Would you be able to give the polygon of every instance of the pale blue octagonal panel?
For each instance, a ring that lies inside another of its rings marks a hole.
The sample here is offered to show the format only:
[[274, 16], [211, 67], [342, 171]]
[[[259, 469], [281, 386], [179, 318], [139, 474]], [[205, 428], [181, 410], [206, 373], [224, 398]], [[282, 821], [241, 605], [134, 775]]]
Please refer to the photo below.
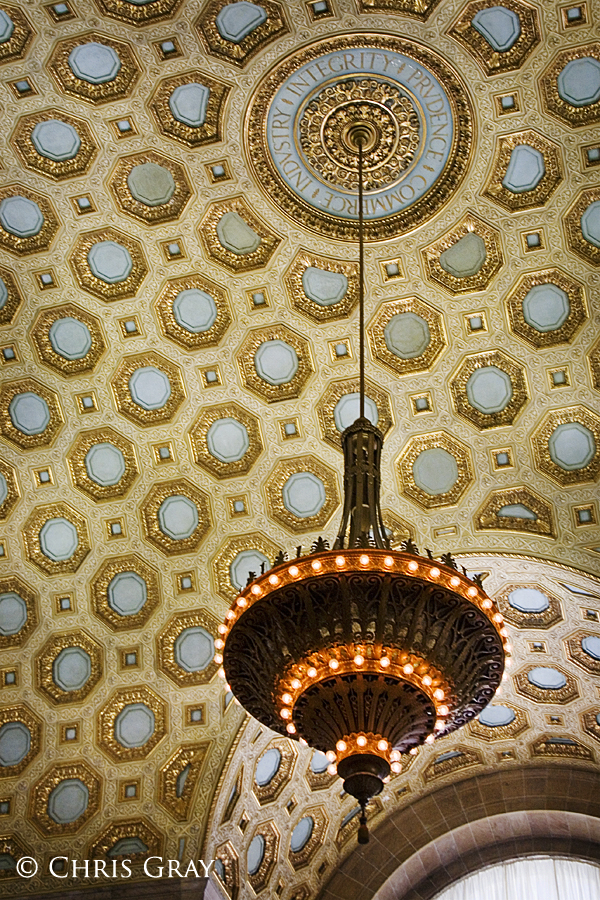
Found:
[[9, 405], [9, 414], [14, 427], [26, 435], [34, 435], [44, 432], [50, 421], [50, 411], [44, 398], [33, 392], [23, 392], [14, 396]]
[[145, 366], [135, 370], [129, 378], [128, 386], [131, 398], [139, 406], [147, 410], [154, 410], [163, 408], [171, 396], [171, 385], [167, 374], [154, 366]]
[[547, 283], [533, 286], [524, 298], [522, 306], [524, 319], [531, 327], [541, 333], [545, 333], [554, 331], [561, 327], [569, 316], [570, 310], [570, 302], [567, 293], [555, 284]]
[[215, 650], [213, 637], [202, 626], [193, 626], [183, 630], [177, 637], [174, 643], [174, 657], [179, 666], [188, 672], [195, 672], [204, 671], [213, 660]]
[[525, 519], [535, 521], [539, 518], [532, 510], [523, 504], [517, 503], [519, 504], [508, 504], [501, 507], [497, 512], [498, 517], [509, 518]]
[[298, 853], [306, 846], [312, 835], [314, 827], [314, 819], [310, 816], [304, 816], [295, 827], [292, 833], [290, 843], [291, 852]]
[[478, 235], [473, 232], [469, 232], [453, 245], [441, 253], [439, 260], [441, 267], [448, 273], [457, 278], [463, 278], [475, 275], [485, 263], [487, 254], [484, 240]]
[[78, 778], [62, 780], [52, 791], [48, 799], [48, 814], [52, 820], [60, 824], [66, 824], [74, 822], [84, 814], [88, 807], [89, 799], [89, 792], [87, 786]]
[[110, 858], [124, 857], [129, 858], [135, 854], [147, 852], [149, 848], [137, 835], [132, 837], [122, 838], [115, 842], [115, 844], [108, 850], [106, 855]]
[[75, 128], [69, 123], [56, 119], [37, 123], [31, 134], [31, 141], [38, 153], [44, 157], [54, 161], [65, 161], [75, 158], [81, 146], [81, 140]]
[[208, 430], [206, 438], [208, 449], [212, 456], [224, 463], [231, 463], [242, 459], [249, 448], [250, 443], [248, 432], [244, 424], [231, 417], [225, 417], [214, 422]]
[[499, 727], [508, 725], [512, 723], [516, 717], [514, 710], [507, 706], [493, 704], [495, 705], [489, 705], [479, 714], [478, 719], [480, 723], [488, 727]]
[[153, 712], [146, 704], [140, 703], [127, 704], [121, 711], [116, 718], [114, 726], [114, 734], [117, 741], [126, 748], [132, 748], [144, 746], [155, 732], [155, 717]]
[[518, 15], [512, 10], [500, 5], [482, 9], [475, 14], [471, 21], [471, 25], [479, 32], [493, 49], [498, 52], [506, 52], [512, 48], [521, 34], [521, 25]]
[[108, 486], [117, 484], [125, 474], [126, 464], [122, 451], [116, 446], [108, 442], [102, 442], [92, 446], [86, 455], [84, 460], [87, 473], [90, 479], [100, 486]]
[[548, 441], [549, 453], [554, 463], [566, 471], [574, 471], [583, 468], [589, 464], [596, 454], [596, 443], [593, 433], [586, 427], [578, 422], [562, 423], [554, 430]]
[[14, 23], [10, 17], [4, 10], [0, 10], [0, 43], [4, 43], [10, 40], [14, 30]]
[[5, 476], [0, 472], [0, 507], [4, 503], [8, 495], [8, 485]]
[[19, 195], [4, 198], [0, 203], [0, 223], [5, 230], [19, 238], [27, 238], [37, 235], [41, 230], [44, 223], [44, 217], [37, 203], [30, 199]]
[[312, 755], [310, 767], [312, 772], [315, 774], [321, 774], [327, 770], [329, 763], [326, 755], [320, 751], [315, 750]]
[[416, 313], [408, 311], [394, 315], [384, 328], [384, 338], [388, 350], [400, 359], [413, 359], [422, 355], [429, 345], [431, 338], [428, 322]]
[[229, 569], [230, 579], [232, 586], [238, 590], [242, 590], [246, 585], [249, 574], [252, 570], [257, 576], [261, 571], [261, 566], [264, 565], [265, 572], [271, 568], [271, 562], [261, 551], [254, 549], [240, 551], [234, 558]]
[[348, 280], [346, 274], [324, 270], [313, 266], [306, 268], [302, 276], [303, 289], [307, 297], [319, 305], [325, 307], [333, 305], [340, 302], [346, 294], [348, 289]]
[[69, 692], [80, 690], [87, 682], [91, 674], [91, 657], [82, 647], [72, 646], [63, 649], [55, 659], [52, 667], [54, 683], [64, 691]]
[[584, 238], [595, 246], [600, 248], [600, 201], [595, 201], [586, 208], [580, 219], [582, 233]]
[[0, 594], [0, 635], [7, 636], [17, 634], [24, 626], [28, 620], [27, 606], [24, 600], [16, 593], [11, 591]]
[[88, 264], [94, 276], [108, 284], [113, 284], [125, 281], [131, 273], [133, 266], [133, 261], [127, 248], [111, 240], [99, 242], [93, 245], [88, 252], [87, 257]]
[[147, 600], [147, 585], [143, 578], [132, 570], [119, 573], [113, 577], [108, 586], [107, 597], [110, 607], [121, 616], [132, 616], [140, 612]]
[[581, 107], [590, 105], [600, 100], [600, 61], [592, 57], [585, 57], [569, 61], [558, 75], [557, 84], [559, 96], [566, 102], [575, 107]]
[[174, 540], [183, 540], [189, 538], [194, 532], [198, 526], [199, 522], [198, 510], [194, 502], [186, 496], [177, 494], [166, 498], [161, 504], [157, 514], [159, 525], [164, 534]]
[[78, 78], [92, 84], [102, 84], [114, 80], [121, 68], [121, 61], [117, 53], [112, 47], [96, 42], [90, 42], [75, 47], [69, 55], [68, 62], [73, 74]]
[[233, 43], [239, 43], [267, 20], [267, 13], [263, 7], [248, 0], [239, 0], [224, 7], [217, 16], [215, 22], [220, 35], [223, 39]]
[[210, 93], [209, 88], [200, 82], [194, 82], [177, 86], [169, 97], [169, 106], [174, 118], [181, 123], [193, 128], [197, 128], [203, 125], [206, 119], [206, 114]]
[[509, 604], [514, 608], [525, 613], [541, 613], [548, 609], [550, 604], [549, 598], [542, 592], [534, 588], [518, 588], [509, 593], [508, 598]]
[[506, 408], [512, 398], [513, 392], [511, 379], [507, 373], [495, 366], [491, 365], [476, 369], [469, 378], [466, 384], [466, 393], [470, 405], [485, 415], [499, 412]]
[[[342, 396], [334, 408], [334, 420], [337, 430], [341, 433], [359, 418], [360, 408], [360, 396], [358, 392], [352, 392]], [[365, 395], [365, 416], [373, 425], [377, 425], [379, 418], [378, 410], [375, 402], [370, 398]]]
[[132, 168], [127, 178], [127, 183], [132, 196], [139, 202], [147, 206], [152, 207], [163, 205], [171, 199], [176, 189], [175, 181], [171, 172], [165, 167], [153, 162], [145, 162]]
[[73, 317], [68, 316], [54, 321], [49, 330], [48, 335], [54, 351], [63, 358], [69, 360], [76, 360], [84, 358], [92, 347], [92, 336], [88, 327], [85, 323]]
[[434, 496], [446, 493], [452, 489], [458, 479], [458, 467], [455, 457], [445, 449], [436, 447], [423, 450], [414, 461], [412, 469], [415, 484], [429, 495]]
[[0, 278], [0, 310], [3, 309], [8, 299], [8, 291], [4, 279]]
[[31, 745], [31, 733], [24, 723], [17, 721], [7, 722], [0, 727], [0, 766], [5, 767], [18, 765], [29, 753]]
[[515, 194], [533, 190], [545, 175], [545, 164], [543, 154], [535, 148], [525, 144], [520, 144], [513, 148], [505, 176], [502, 181], [503, 187]]
[[284, 484], [282, 490], [283, 501], [286, 509], [299, 518], [306, 518], [318, 514], [326, 502], [326, 494], [324, 482], [311, 472], [298, 472], [291, 475]]
[[244, 220], [236, 211], [229, 211], [222, 216], [216, 226], [217, 237], [224, 248], [237, 255], [247, 255], [254, 252], [261, 243], [261, 237]]
[[173, 302], [173, 314], [178, 324], [187, 331], [194, 333], [201, 333], [210, 329], [216, 320], [218, 313], [216, 304], [212, 296], [206, 292], [192, 287], [178, 293]]
[[552, 667], [536, 667], [527, 672], [527, 677], [530, 683], [542, 689], [556, 690], [560, 689], [566, 685], [566, 677], [563, 673]]
[[299, 368], [299, 360], [295, 349], [287, 343], [279, 339], [274, 339], [262, 343], [258, 348], [254, 356], [254, 366], [257, 373], [264, 381], [275, 386], [288, 383], [292, 380]]
[[79, 539], [76, 527], [68, 520], [62, 517], [56, 517], [46, 521], [40, 530], [39, 535], [40, 548], [46, 557], [55, 562], [65, 561], [71, 558], [79, 546]]
[[600, 637], [593, 635], [588, 635], [581, 640], [581, 644], [582, 648], [586, 654], [595, 660], [600, 660]]
[[249, 875], [253, 875], [257, 873], [264, 857], [265, 851], [265, 839], [260, 833], [253, 838], [247, 852], [247, 870]]

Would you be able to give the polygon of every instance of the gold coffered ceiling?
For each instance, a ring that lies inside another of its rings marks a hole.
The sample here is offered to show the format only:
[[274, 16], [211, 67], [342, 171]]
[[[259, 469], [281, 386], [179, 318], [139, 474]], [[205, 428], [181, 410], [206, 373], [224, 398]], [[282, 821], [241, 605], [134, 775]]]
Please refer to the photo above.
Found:
[[[410, 533], [436, 556], [452, 548], [471, 571], [486, 571], [512, 629], [517, 674], [501, 699], [516, 715], [499, 729], [479, 723], [444, 744], [455, 755], [436, 763], [439, 747], [424, 750], [400, 778], [413, 793], [477, 765], [492, 766], [515, 743], [508, 765], [558, 754], [543, 703], [564, 705], [562, 724], [577, 738], [571, 756], [594, 763], [599, 733], [589, 687], [598, 670], [585, 639], [598, 633], [599, 586], [575, 570], [600, 575], [599, 476], [600, 55], [590, 3], [577, 19], [560, 7], [505, 0], [499, 19], [494, 0], [421, 2], [411, 0], [232, 3], [221, 0], [75, 0], [54, 4], [0, 4], [1, 145], [0, 254], [0, 858], [32, 853], [45, 863], [68, 845], [73, 854], [220, 858], [220, 880], [233, 899], [284, 883], [283, 900], [316, 897], [323, 863], [330, 870], [356, 824], [334, 778], [311, 766], [310, 751], [257, 730], [225, 692], [213, 659], [217, 628], [236, 592], [280, 551], [307, 553], [319, 534], [333, 538], [342, 485], [339, 433], [357, 415], [357, 257], [353, 223], [312, 207], [275, 170], [265, 123], [270, 100], [289, 75], [334, 53], [372, 46], [421, 62], [447, 92], [454, 121], [452, 153], [417, 204], [372, 221], [367, 260], [367, 412], [386, 433], [382, 507], [398, 542]], [[352, 185], [352, 162], [328, 155], [327, 133], [343, 137], [342, 106], [356, 104], [371, 72], [327, 81], [299, 112], [306, 157], [326, 188]], [[372, 158], [382, 189], [420, 166], [418, 132], [407, 96], [424, 103], [425, 75], [411, 93], [388, 80], [365, 114], [404, 148], [399, 163]], [[546, 609], [529, 612], [510, 606], [510, 593], [538, 585], [549, 600]], [[262, 785], [254, 781], [254, 764], [270, 748], [281, 754], [276, 774]], [[535, 667], [555, 667], [565, 683], [552, 689], [533, 684], [526, 674]], [[7, 897], [24, 889], [14, 870], [0, 868]], [[253, 873], [245, 855], [257, 834], [264, 851]], [[373, 814], [407, 801], [391, 790]], [[546, 663], [531, 659], [533, 642], [543, 643]], [[40, 873], [38, 889], [57, 886]]]

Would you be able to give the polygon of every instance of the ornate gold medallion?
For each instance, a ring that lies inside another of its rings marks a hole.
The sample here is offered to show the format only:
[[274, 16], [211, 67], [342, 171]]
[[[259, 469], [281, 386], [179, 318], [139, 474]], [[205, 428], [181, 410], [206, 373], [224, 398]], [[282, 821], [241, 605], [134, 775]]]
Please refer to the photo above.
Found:
[[366, 34], [335, 37], [304, 48], [273, 69], [260, 85], [248, 109], [246, 129], [248, 152], [259, 182], [286, 213], [313, 230], [337, 239], [356, 238], [357, 226], [358, 147], [353, 135], [358, 126], [363, 134], [365, 185], [365, 233], [368, 240], [385, 240], [413, 229], [431, 217], [449, 200], [465, 173], [472, 137], [472, 111], [464, 86], [450, 66], [432, 51], [416, 43], [388, 35]]

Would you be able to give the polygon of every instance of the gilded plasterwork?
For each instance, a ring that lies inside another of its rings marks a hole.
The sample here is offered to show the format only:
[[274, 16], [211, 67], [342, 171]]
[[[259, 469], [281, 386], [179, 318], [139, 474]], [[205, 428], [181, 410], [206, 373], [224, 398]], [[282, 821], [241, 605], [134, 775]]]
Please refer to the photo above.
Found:
[[[294, 533], [302, 533], [319, 529], [325, 526], [339, 505], [338, 480], [335, 472], [313, 456], [308, 456], [279, 460], [266, 481], [267, 504], [270, 516]], [[300, 473], [309, 473], [321, 482], [324, 488], [324, 497], [317, 512], [305, 515], [297, 515], [286, 505], [285, 486], [289, 479]]]
[[[175, 161], [152, 150], [146, 150], [133, 156], [120, 159], [117, 163], [109, 181], [115, 200], [124, 212], [149, 224], [158, 224], [178, 218], [193, 194], [187, 179], [184, 167]], [[164, 202], [156, 205], [142, 202], [133, 196], [128, 180], [133, 168], [147, 164], [151, 164], [167, 171], [173, 177], [174, 189], [171, 197]]]
[[[84, 516], [67, 503], [60, 501], [55, 503], [34, 508], [23, 527], [23, 537], [27, 558], [47, 575], [56, 575], [76, 572], [91, 549], [87, 520]], [[64, 557], [68, 551], [57, 553], [53, 558], [45, 552], [41, 541], [43, 529], [46, 524], [55, 519], [63, 520], [71, 525], [76, 533], [75, 545], [70, 556]]]
[[239, 553], [249, 550], [256, 550], [265, 555], [272, 564], [280, 548], [263, 533], [256, 532], [228, 539], [213, 561], [213, 565], [216, 581], [220, 595], [229, 602], [233, 602], [239, 590], [231, 583], [231, 565]]
[[[10, 722], [21, 723], [27, 728], [30, 737], [29, 748], [20, 761], [11, 765], [0, 765], [0, 778], [13, 778], [25, 770], [40, 752], [42, 735], [42, 723], [26, 704], [18, 704], [13, 706], [5, 706], [0, 709], [0, 728]], [[0, 853], [1, 851], [1, 837], [0, 839]]]
[[524, 710], [511, 705], [511, 709], [515, 714], [515, 718], [508, 725], [490, 726], [483, 725], [478, 719], [471, 721], [468, 726], [470, 733], [475, 737], [483, 740], [487, 742], [506, 741], [512, 741], [530, 726], [527, 714]]
[[6, 519], [20, 498], [20, 493], [18, 480], [14, 469], [0, 458], [0, 475], [4, 478], [3, 488], [4, 498], [0, 504], [0, 519]]
[[6, 298], [4, 302], [0, 307], [0, 325], [6, 325], [11, 323], [22, 302], [22, 297], [15, 279], [11, 271], [3, 267], [0, 267], [0, 277], [6, 289]]
[[600, 661], [590, 654], [585, 652], [582, 642], [585, 638], [590, 636], [590, 632], [581, 630], [568, 637], [565, 641], [565, 645], [568, 657], [577, 665], [592, 675], [596, 676], [600, 675]]
[[327, 815], [322, 807], [315, 807], [305, 811], [303, 816], [310, 816], [313, 821], [312, 831], [307, 842], [301, 850], [295, 852], [290, 848], [288, 854], [289, 860], [293, 868], [297, 871], [309, 865], [323, 843], [329, 822]]
[[[186, 479], [176, 479], [168, 482], [156, 484], [149, 493], [141, 505], [141, 512], [146, 539], [167, 555], [188, 553], [196, 549], [206, 536], [212, 526], [212, 520], [209, 499], [207, 495]], [[159, 511], [164, 501], [173, 496], [185, 498], [195, 505], [197, 512], [197, 524], [188, 537], [174, 537], [162, 530], [159, 515]]]
[[[92, 32], [69, 38], [58, 43], [47, 63], [47, 68], [55, 80], [59, 89], [72, 96], [98, 105], [125, 98], [140, 77], [140, 69], [130, 45], [101, 34]], [[75, 48], [90, 42], [98, 43], [110, 48], [115, 52], [120, 61], [120, 67], [113, 78], [96, 83], [77, 77], [69, 64], [69, 56]]]
[[498, 594], [494, 598], [503, 616], [509, 624], [522, 629], [529, 629], [534, 628], [547, 629], [552, 627], [563, 620], [563, 612], [560, 600], [544, 586], [543, 592], [548, 599], [548, 607], [540, 612], [527, 612], [512, 606], [509, 601], [509, 595], [516, 590], [526, 588], [539, 591], [539, 585], [517, 582], [505, 585], [502, 591]]
[[[502, 530], [524, 532], [554, 537], [556, 532], [552, 507], [548, 502], [525, 486], [493, 491], [476, 514], [475, 519], [477, 530]], [[518, 514], [519, 510], [510, 515], [499, 515], [506, 508], [522, 506], [530, 511], [533, 516]]]
[[175, 655], [175, 643], [178, 637], [185, 629], [201, 627], [212, 635], [216, 635], [219, 622], [214, 616], [202, 609], [197, 609], [181, 613], [172, 618], [160, 631], [156, 639], [158, 663], [162, 671], [178, 685], [182, 687], [209, 683], [217, 672], [218, 666], [212, 658], [204, 668], [190, 671], [182, 667], [178, 662]]
[[564, 677], [566, 681], [563, 687], [555, 688], [542, 688], [530, 682], [528, 678], [529, 668], [517, 673], [513, 677], [516, 692], [535, 703], [560, 704], [569, 703], [579, 696], [578, 682], [572, 675], [559, 666], [554, 666]]
[[[587, 318], [587, 312], [584, 285], [558, 268], [553, 268], [527, 274], [522, 277], [506, 299], [507, 312], [511, 328], [518, 335], [536, 348], [546, 347], [570, 341]], [[525, 319], [523, 312], [523, 301], [532, 288], [544, 284], [555, 285], [567, 294], [569, 307], [568, 315], [558, 328], [547, 331], [541, 331], [531, 326]]]
[[[91, 131], [86, 122], [68, 115], [57, 109], [50, 109], [23, 117], [19, 122], [12, 138], [13, 143], [25, 166], [57, 181], [86, 173], [97, 153], [97, 146]], [[63, 160], [55, 160], [38, 152], [31, 138], [37, 124], [57, 120], [74, 128], [81, 142], [76, 154], [71, 158]]]
[[21, 184], [11, 184], [0, 188], [0, 203], [10, 197], [22, 197], [36, 204], [42, 217], [42, 221], [38, 230], [29, 236], [21, 236], [8, 230], [0, 225], [0, 247], [18, 256], [24, 256], [48, 250], [51, 245], [60, 226], [60, 221], [50, 200], [45, 196], [33, 191]]
[[466, 6], [447, 32], [458, 40], [468, 49], [487, 75], [493, 75], [518, 69], [522, 66], [531, 52], [540, 41], [540, 31], [538, 14], [535, 8], [520, 0], [503, 0], [501, 8], [509, 10], [518, 16], [520, 30], [510, 48], [500, 51], [495, 49], [472, 24], [473, 17], [482, 10], [497, 6], [495, 0], [476, 0]]
[[[144, 686], [137, 686], [132, 688], [117, 690], [110, 699], [98, 712], [96, 725], [98, 746], [115, 762], [124, 762], [146, 758], [164, 737], [167, 732], [169, 719], [166, 705], [163, 699], [150, 689]], [[115, 726], [117, 718], [129, 705], [143, 706], [152, 712], [154, 728], [147, 740], [142, 745], [126, 746], [118, 740]]]
[[558, 86], [558, 77], [570, 61], [591, 57], [596, 59], [600, 59], [600, 43], [591, 43], [586, 45], [569, 48], [558, 53], [539, 80], [540, 91], [547, 111], [572, 128], [590, 125], [600, 120], [600, 99], [576, 105], [571, 104], [560, 96]]
[[267, 885], [272, 871], [276, 863], [280, 839], [280, 835], [276, 825], [273, 821], [267, 821], [260, 825], [254, 832], [252, 838], [260, 834], [264, 841], [264, 851], [263, 858], [257, 871], [253, 874], [248, 873], [247, 876], [248, 881], [256, 894], [260, 893]]
[[[66, 376], [77, 375], [84, 372], [93, 370], [107, 348], [99, 320], [88, 312], [73, 304], [68, 303], [61, 306], [45, 309], [38, 316], [31, 330], [31, 336], [41, 360], [55, 370]], [[74, 358], [68, 358], [56, 352], [49, 335], [50, 329], [55, 322], [65, 318], [71, 318], [83, 323], [88, 330], [91, 339], [89, 349], [85, 355]]]
[[[496, 350], [466, 357], [457, 370], [450, 384], [456, 412], [480, 429], [492, 428], [512, 424], [529, 397], [524, 368], [501, 351]], [[468, 382], [475, 372], [486, 367], [493, 367], [509, 377], [511, 385], [511, 395], [502, 409], [495, 412], [483, 412], [471, 404], [468, 394]]]
[[[136, 866], [143, 859], [153, 856], [160, 856], [164, 843], [164, 838], [146, 819], [134, 819], [114, 823], [105, 828], [89, 847], [88, 853], [90, 859], [111, 859], [120, 860], [127, 857], [130, 865]], [[132, 851], [130, 845], [120, 853], [115, 853], [114, 849], [120, 841], [128, 842], [131, 838], [137, 838], [148, 849], [138, 852]]]
[[[468, 448], [445, 432], [441, 431], [434, 433], [413, 437], [404, 448], [396, 463], [398, 476], [402, 486], [403, 493], [426, 509], [448, 506], [455, 504], [472, 482], [474, 478], [471, 456]], [[454, 458], [457, 468], [457, 478], [449, 489], [438, 493], [429, 493], [416, 483], [413, 467], [421, 453], [438, 447]]]
[[[436, 361], [447, 344], [443, 319], [440, 312], [416, 297], [407, 297], [401, 299], [388, 301], [382, 304], [375, 318], [368, 327], [367, 332], [373, 356], [393, 371], [402, 375], [430, 369]], [[391, 351], [386, 340], [385, 329], [394, 316], [403, 314], [408, 312], [412, 313], [426, 322], [429, 332], [429, 340], [424, 351], [418, 355], [407, 355], [403, 357]]]
[[530, 748], [532, 756], [537, 757], [550, 757], [567, 759], [594, 760], [594, 755], [590, 749], [579, 742], [569, 738], [559, 741], [551, 735], [546, 735], [541, 737], [536, 741], [531, 744]]
[[475, 766], [481, 765], [482, 761], [482, 756], [477, 750], [471, 749], [461, 745], [453, 748], [452, 755], [447, 758], [443, 758], [438, 762], [434, 759], [430, 765], [423, 771], [423, 777], [426, 782], [432, 781], [446, 776], [457, 771]]
[[[144, 353], [124, 358], [117, 369], [112, 379], [111, 385], [118, 410], [124, 415], [138, 425], [146, 428], [170, 420], [177, 411], [185, 399], [184, 389], [180, 368], [163, 356], [153, 351], [148, 351]], [[168, 396], [162, 405], [157, 405], [153, 408], [146, 408], [134, 400], [130, 388], [130, 380], [136, 371], [144, 369], [149, 366], [153, 367], [165, 375], [168, 380], [169, 388]]]
[[[199, 274], [194, 274], [167, 281], [155, 303], [155, 309], [165, 335], [187, 349], [193, 350], [216, 345], [220, 342], [232, 322], [227, 290]], [[182, 326], [175, 316], [173, 303], [182, 291], [200, 291], [208, 294], [212, 299], [216, 308], [216, 315], [211, 325], [204, 330], [189, 330]]]
[[[281, 242], [281, 238], [261, 219], [242, 197], [236, 197], [210, 205], [199, 225], [199, 236], [207, 255], [230, 271], [236, 273], [257, 269], [266, 265]], [[253, 250], [235, 252], [221, 243], [217, 230], [219, 224], [227, 213], [235, 213], [242, 219], [246, 226], [259, 237], [258, 246]]]
[[[10, 383], [5, 383], [0, 389], [0, 431], [5, 438], [24, 450], [51, 445], [64, 423], [62, 411], [56, 394], [41, 383], [31, 378], [27, 378], [22, 380]], [[26, 434], [14, 425], [10, 412], [11, 401], [18, 395], [30, 393], [35, 394], [44, 400], [48, 408], [49, 416], [47, 425], [43, 430], [36, 433]]]
[[[334, 416], [334, 411], [337, 404], [345, 395], [359, 393], [359, 382], [357, 378], [353, 378], [342, 381], [333, 382], [329, 385], [317, 405], [317, 412], [323, 439], [339, 450], [341, 450], [341, 435], [336, 426]], [[365, 395], [376, 405], [378, 413], [377, 426], [384, 436], [393, 425], [391, 404], [388, 394], [369, 379], [365, 379]]]
[[23, 58], [34, 35], [33, 30], [29, 21], [20, 8], [3, 3], [0, 9], [4, 11], [10, 18], [14, 26], [12, 33], [8, 38], [0, 44], [0, 64], [10, 61], [14, 59]]
[[592, 187], [581, 192], [564, 216], [564, 226], [569, 247], [579, 257], [595, 266], [600, 266], [600, 247], [585, 238], [582, 232], [582, 217], [590, 205], [600, 200], [600, 187]]
[[[345, 317], [351, 313], [358, 301], [358, 268], [356, 263], [329, 258], [317, 255], [301, 249], [294, 259], [285, 276], [285, 283], [290, 299], [292, 307], [316, 322], [323, 322]], [[346, 292], [338, 302], [323, 304], [310, 298], [305, 291], [303, 283], [303, 276], [306, 270], [310, 267], [325, 271], [343, 275], [348, 281]]]
[[[35, 660], [36, 686], [52, 704], [65, 704], [78, 703], [87, 697], [100, 681], [104, 673], [104, 656], [102, 648], [87, 632], [80, 630], [54, 635], [48, 639], [41, 649]], [[60, 685], [56, 670], [56, 662], [59, 655], [69, 648], [77, 648], [85, 653], [89, 659], [89, 674], [84, 684], [78, 688], [63, 689]]]
[[[91, 586], [91, 599], [93, 612], [114, 631], [131, 630], [141, 627], [155, 611], [160, 601], [160, 588], [158, 574], [156, 570], [137, 554], [129, 554], [106, 560], [93, 578]], [[145, 600], [139, 611], [123, 615], [109, 603], [108, 589], [114, 578], [120, 574], [134, 572], [145, 584]]]
[[589, 354], [589, 362], [593, 385], [596, 390], [600, 391], [600, 339], [592, 349]]
[[122, 21], [135, 26], [141, 26], [172, 17], [181, 5], [182, 0], [153, 0], [141, 4], [133, 3], [129, 0], [95, 0], [100, 12], [108, 17]]
[[25, 620], [20, 628], [12, 633], [0, 633], [0, 650], [24, 645], [38, 626], [38, 595], [19, 578], [13, 576], [0, 580], [0, 594], [15, 594], [25, 603]]
[[278, 738], [270, 742], [267, 750], [273, 748], [277, 749], [281, 755], [279, 766], [277, 771], [268, 783], [264, 785], [259, 785], [254, 778], [252, 785], [253, 792], [261, 806], [272, 802], [277, 799], [284, 787], [291, 777], [297, 756], [293, 744], [287, 739]]
[[[199, 466], [218, 478], [227, 478], [246, 474], [253, 467], [263, 450], [263, 444], [259, 419], [237, 403], [232, 402], [204, 408], [199, 414], [189, 432], [195, 461]], [[246, 431], [248, 447], [240, 459], [229, 461], [220, 459], [210, 451], [207, 436], [212, 426], [223, 419], [232, 419], [241, 424]]]
[[[30, 855], [31, 849], [23, 844], [17, 837], [11, 834], [0, 834], [0, 854], [9, 856], [17, 863], [22, 856]], [[0, 868], [0, 880], [18, 878], [16, 870], [9, 866], [5, 868]]]
[[158, 800], [176, 821], [185, 821], [189, 816], [196, 786], [200, 777], [209, 747], [209, 743], [204, 743], [184, 745], [177, 750], [160, 770], [159, 777]]
[[[565, 486], [590, 481], [595, 481], [600, 473], [600, 418], [591, 411], [581, 405], [552, 411], [544, 418], [532, 436], [532, 443], [536, 467], [545, 475], [549, 477], [559, 484]], [[592, 435], [595, 445], [593, 455], [587, 464], [577, 467], [565, 468], [553, 460], [551, 456], [549, 442], [556, 429], [567, 423], [579, 423]]]
[[[557, 145], [533, 130], [527, 130], [503, 136], [498, 140], [494, 154], [492, 171], [483, 193], [508, 210], [523, 210], [541, 206], [546, 203], [562, 180], [563, 175], [560, 150]], [[513, 151], [520, 146], [530, 147], [542, 154], [544, 171], [534, 188], [517, 192], [510, 190], [503, 183]]]
[[396, 13], [413, 17], [423, 21], [427, 20], [438, 4], [439, 0], [359, 0], [361, 8], [364, 12], [381, 12]]
[[600, 742], [600, 722], [597, 717], [600, 716], [600, 710], [594, 709], [585, 713], [581, 716], [581, 720], [584, 731]]
[[265, 46], [289, 32], [283, 5], [275, 0], [261, 0], [261, 6], [266, 14], [266, 19], [240, 40], [235, 41], [225, 39], [221, 34], [215, 20], [222, 9], [228, 5], [229, 0], [207, 0], [195, 24], [202, 42], [207, 53], [242, 67]]
[[[103, 300], [110, 301], [131, 297], [136, 294], [148, 271], [146, 259], [140, 243], [123, 232], [111, 227], [105, 228], [80, 235], [70, 256], [70, 262], [77, 280], [81, 287]], [[113, 242], [126, 249], [132, 262], [131, 271], [120, 280], [110, 283], [96, 276], [90, 267], [87, 256], [94, 246], [104, 242]]]
[[[63, 836], [77, 832], [99, 811], [102, 798], [102, 781], [98, 773], [89, 763], [82, 761], [72, 761], [52, 766], [47, 772], [33, 787], [29, 806], [29, 817], [38, 830], [46, 837]], [[78, 818], [70, 822], [59, 822], [51, 818], [48, 809], [48, 802], [51, 794], [60, 783], [69, 780], [77, 780], [83, 784], [87, 790], [88, 799], [86, 808]]]
[[[421, 251], [427, 277], [434, 282], [441, 284], [448, 291], [453, 294], [481, 291], [486, 288], [494, 276], [498, 273], [504, 263], [499, 232], [469, 211], [459, 223], [441, 237]], [[440, 261], [440, 256], [469, 234], [475, 234], [485, 243], [485, 256], [475, 274], [458, 277], [443, 268]]]
[[[67, 456], [71, 476], [76, 486], [93, 499], [97, 501], [114, 498], [125, 495], [137, 478], [138, 472], [138, 465], [133, 443], [113, 429], [108, 427], [80, 433]], [[107, 443], [118, 449], [123, 457], [125, 470], [119, 480], [112, 484], [101, 484], [91, 478], [86, 465], [86, 458], [91, 450], [96, 444]]]
[[220, 861], [223, 867], [223, 878], [216, 872], [220, 882], [231, 900], [237, 900], [239, 892], [239, 861], [238, 856], [231, 843], [229, 841], [215, 850], [215, 859]]
[[[262, 399], [271, 402], [291, 399], [299, 396], [314, 371], [314, 367], [309, 342], [287, 326], [275, 324], [261, 329], [249, 331], [237, 353], [237, 360], [243, 384]], [[297, 358], [297, 368], [290, 380], [274, 385], [260, 376], [255, 366], [255, 356], [260, 346], [269, 341], [281, 341], [293, 348]]]
[[[160, 82], [149, 105], [157, 121], [159, 129], [162, 133], [191, 147], [196, 147], [221, 141], [224, 134], [224, 115], [227, 98], [231, 89], [230, 85], [217, 80], [201, 71], [193, 71], [180, 74]], [[210, 91], [203, 122], [195, 127], [175, 118], [169, 105], [169, 100], [174, 91], [179, 87], [188, 84], [201, 84]]]

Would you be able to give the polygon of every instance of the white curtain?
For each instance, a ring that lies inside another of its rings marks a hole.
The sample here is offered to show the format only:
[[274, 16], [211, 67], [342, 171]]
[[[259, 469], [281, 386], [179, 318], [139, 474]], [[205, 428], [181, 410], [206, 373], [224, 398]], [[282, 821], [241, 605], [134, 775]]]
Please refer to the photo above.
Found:
[[436, 895], [435, 900], [600, 900], [600, 866], [580, 860], [537, 856], [508, 861], [482, 869], [462, 879]]

